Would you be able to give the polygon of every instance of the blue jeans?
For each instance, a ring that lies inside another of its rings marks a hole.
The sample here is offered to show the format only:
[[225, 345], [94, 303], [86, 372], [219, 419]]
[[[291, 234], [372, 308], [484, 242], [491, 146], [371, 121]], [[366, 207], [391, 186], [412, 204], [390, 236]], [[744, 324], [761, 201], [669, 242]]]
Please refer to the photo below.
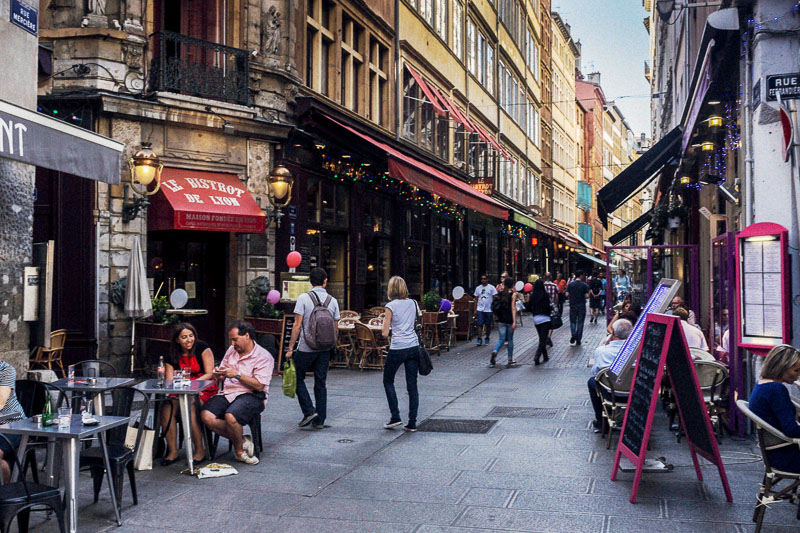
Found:
[[509, 324], [498, 322], [498, 328], [500, 336], [492, 351], [497, 353], [505, 341], [508, 343], [508, 361], [513, 361], [513, 337], [514, 331], [512, 328], [512, 324]]
[[[305, 417], [317, 412], [317, 417], [314, 421], [314, 425], [322, 425], [326, 419], [327, 399], [326, 378], [329, 365], [330, 350], [316, 352], [306, 352], [298, 351], [294, 353], [293, 358], [295, 362], [297, 377], [296, 392], [299, 404]], [[312, 402], [304, 381], [305, 374], [310, 371], [314, 373], [314, 393], [316, 408]]]
[[400, 416], [397, 396], [394, 384], [395, 375], [400, 366], [404, 366], [409, 402], [409, 409], [408, 424], [416, 424], [419, 402], [417, 383], [417, 377], [419, 366], [419, 345], [407, 348], [399, 349], [392, 349], [388, 351], [384, 367], [383, 382], [392, 420], [399, 420]]
[[580, 343], [582, 339], [584, 325], [586, 314], [586, 309], [585, 302], [574, 306], [571, 305], [569, 310], [570, 316], [570, 327], [572, 339]]

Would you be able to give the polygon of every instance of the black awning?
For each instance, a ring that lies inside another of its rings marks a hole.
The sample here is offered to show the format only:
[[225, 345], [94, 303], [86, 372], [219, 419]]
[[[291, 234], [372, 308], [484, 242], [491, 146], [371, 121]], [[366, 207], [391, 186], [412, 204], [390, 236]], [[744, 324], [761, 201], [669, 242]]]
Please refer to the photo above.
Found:
[[635, 220], [631, 222], [626, 226], [616, 233], [609, 237], [609, 242], [613, 245], [615, 245], [629, 237], [648, 223], [650, 222], [653, 213], [653, 209], [650, 209]]
[[598, 215], [604, 227], [608, 228], [608, 215], [622, 205], [648, 183], [655, 175], [673, 157], [678, 155], [682, 137], [682, 128], [678, 125], [646, 152], [597, 192], [597, 201]]

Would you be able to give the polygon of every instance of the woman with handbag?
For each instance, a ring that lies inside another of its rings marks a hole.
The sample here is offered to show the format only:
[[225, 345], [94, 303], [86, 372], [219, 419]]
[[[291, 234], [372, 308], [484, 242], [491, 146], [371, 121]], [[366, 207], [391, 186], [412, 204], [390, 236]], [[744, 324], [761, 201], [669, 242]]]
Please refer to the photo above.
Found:
[[387, 295], [390, 300], [387, 304], [382, 329], [382, 335], [387, 338], [391, 329], [391, 340], [384, 367], [383, 382], [390, 411], [390, 421], [383, 425], [385, 429], [393, 429], [402, 425], [394, 382], [395, 375], [400, 366], [404, 366], [409, 402], [408, 422], [403, 429], [410, 432], [417, 431], [416, 423], [419, 401], [417, 382], [417, 376], [419, 371], [421, 346], [415, 326], [419, 312], [418, 304], [409, 298], [406, 282], [400, 276], [394, 276], [388, 281]]
[[514, 291], [514, 281], [509, 277], [505, 277], [503, 281], [503, 289], [499, 294], [495, 295], [492, 304], [492, 311], [496, 314], [500, 336], [493, 349], [490, 360], [490, 365], [495, 366], [497, 354], [498, 350], [502, 347], [503, 343], [507, 342], [508, 355], [507, 366], [514, 365], [513, 354], [513, 335], [516, 328], [516, 311]]
[[551, 315], [554, 311], [551, 300], [545, 288], [543, 280], [537, 280], [534, 284], [531, 294], [527, 303], [527, 307], [533, 316], [534, 324], [538, 334], [539, 342], [534, 358], [535, 365], [538, 365], [549, 360], [547, 353], [547, 342], [551, 324]]

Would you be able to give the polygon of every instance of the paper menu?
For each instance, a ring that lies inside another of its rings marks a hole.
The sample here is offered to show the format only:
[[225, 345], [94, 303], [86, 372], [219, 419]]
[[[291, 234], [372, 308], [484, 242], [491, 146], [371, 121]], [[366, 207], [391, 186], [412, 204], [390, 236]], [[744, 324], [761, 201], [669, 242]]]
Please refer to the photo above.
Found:
[[744, 241], [743, 245], [744, 253], [744, 272], [763, 272], [762, 251], [762, 242], [760, 241], [753, 242], [749, 241]]
[[745, 306], [744, 315], [744, 336], [754, 336], [759, 337], [764, 335], [764, 306], [752, 304]]
[[745, 304], [760, 304], [764, 303], [762, 276], [762, 273], [746, 273], [744, 276], [744, 300]]
[[763, 308], [763, 335], [769, 337], [774, 337], [781, 338], [783, 331], [783, 325], [781, 309], [781, 305], [765, 305]]
[[772, 241], [766, 241], [762, 243], [763, 247], [763, 259], [762, 272], [773, 272], [780, 273], [782, 268], [781, 253], [781, 248], [779, 239]]
[[763, 274], [763, 303], [769, 305], [771, 304], [776, 305], [782, 305], [782, 291], [781, 274]]

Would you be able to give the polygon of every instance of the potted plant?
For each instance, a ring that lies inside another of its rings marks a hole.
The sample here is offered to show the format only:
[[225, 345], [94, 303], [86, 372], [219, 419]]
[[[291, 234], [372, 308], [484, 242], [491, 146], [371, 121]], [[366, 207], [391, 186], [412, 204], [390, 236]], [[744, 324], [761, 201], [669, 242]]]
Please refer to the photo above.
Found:
[[281, 334], [283, 312], [275, 307], [267, 301], [267, 296], [272, 288], [268, 278], [264, 276], [260, 276], [253, 279], [248, 285], [246, 289], [246, 304], [247, 312], [245, 319], [252, 323], [256, 331], [260, 333], [266, 333]]
[[439, 322], [446, 321], [446, 313], [441, 312], [440, 309], [442, 299], [435, 290], [431, 290], [424, 294], [422, 298], [423, 320], [423, 324], [435, 323]]
[[136, 322], [136, 336], [144, 338], [163, 340], [169, 341], [171, 338], [173, 327], [180, 320], [178, 316], [166, 313], [170, 306], [167, 296], [158, 296], [151, 299], [151, 303], [153, 314], [148, 320]]

